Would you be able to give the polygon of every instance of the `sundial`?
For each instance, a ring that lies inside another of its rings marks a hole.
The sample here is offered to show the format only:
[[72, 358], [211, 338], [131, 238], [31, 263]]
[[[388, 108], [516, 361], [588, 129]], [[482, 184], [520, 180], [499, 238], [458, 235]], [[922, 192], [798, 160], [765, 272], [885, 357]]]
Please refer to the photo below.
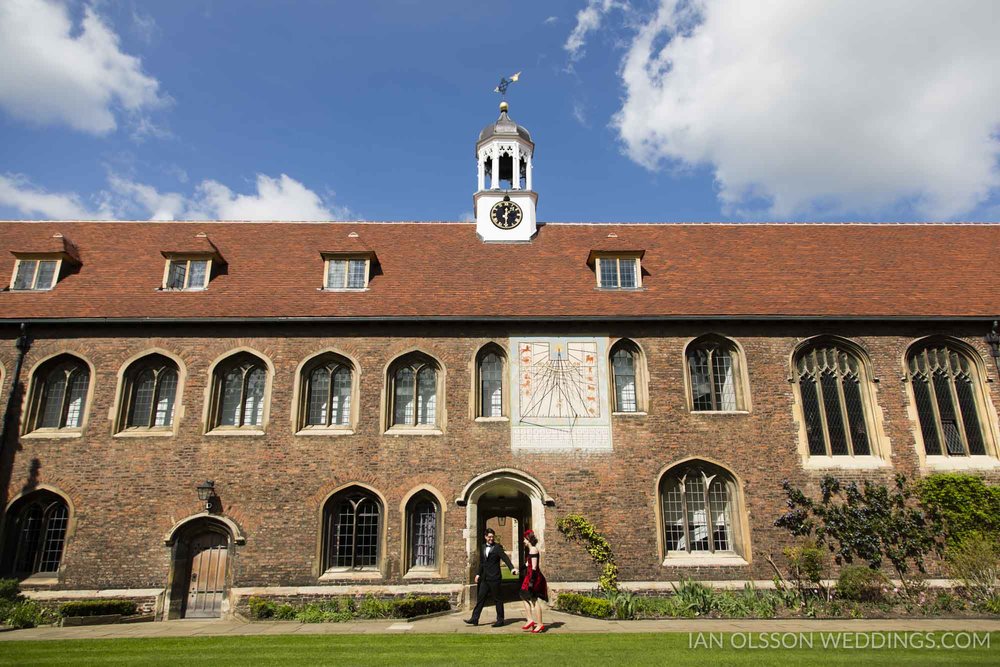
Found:
[[584, 341], [541, 340], [520, 343], [518, 350], [520, 415], [522, 419], [545, 418], [598, 418], [601, 414], [598, 372], [598, 352], [596, 343]]

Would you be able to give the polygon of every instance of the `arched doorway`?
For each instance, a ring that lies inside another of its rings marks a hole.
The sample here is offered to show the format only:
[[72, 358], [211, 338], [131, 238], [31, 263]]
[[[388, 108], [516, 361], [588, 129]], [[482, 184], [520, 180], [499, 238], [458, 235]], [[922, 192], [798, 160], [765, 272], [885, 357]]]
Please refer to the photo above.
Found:
[[188, 618], [219, 618], [229, 612], [229, 593], [232, 577], [232, 546], [243, 541], [237, 530], [227, 521], [201, 515], [180, 523], [168, 535], [165, 541], [168, 546], [172, 546], [171, 570], [166, 613], [167, 619]]
[[[458, 505], [467, 507], [467, 553], [468, 557], [467, 582], [465, 599], [467, 603], [476, 597], [474, 578], [479, 566], [480, 548], [486, 527], [491, 527], [496, 531], [497, 541], [502, 544], [519, 571], [524, 568], [524, 553], [521, 536], [526, 529], [531, 528], [538, 537], [540, 547], [544, 552], [545, 506], [554, 506], [554, 501], [546, 494], [537, 480], [519, 470], [503, 469], [481, 475], [468, 484], [457, 501]], [[511, 577], [501, 586], [505, 599], [512, 600], [517, 598], [518, 582], [516, 578]]]

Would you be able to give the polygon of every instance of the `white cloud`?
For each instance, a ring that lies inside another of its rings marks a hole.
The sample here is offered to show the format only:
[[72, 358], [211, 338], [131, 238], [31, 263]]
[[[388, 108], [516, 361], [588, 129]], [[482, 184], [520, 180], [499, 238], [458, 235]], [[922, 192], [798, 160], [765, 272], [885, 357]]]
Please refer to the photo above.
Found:
[[74, 220], [106, 219], [114, 217], [110, 209], [102, 205], [96, 209], [88, 208], [75, 193], [50, 193], [34, 185], [24, 175], [12, 174], [0, 175], [0, 205], [11, 207], [27, 218]]
[[843, 0], [836, 2], [745, 3], [740, 0], [662, 0], [657, 14], [639, 27], [621, 68], [626, 97], [614, 121], [629, 157], [646, 167], [708, 165], [714, 170], [720, 200], [727, 212], [749, 216], [774, 216], [877, 214], [895, 210], [922, 217], [945, 219], [967, 214], [1000, 186], [1000, 92], [996, 72], [1000, 57], [996, 0], [954, 0], [931, 5], [904, 0]]
[[51, 193], [30, 183], [25, 177], [17, 175], [0, 176], [0, 206], [11, 207], [27, 218], [62, 219], [131, 219], [170, 220], [191, 219], [216, 220], [343, 220], [351, 214], [347, 207], [333, 206], [329, 201], [332, 197], [322, 197], [285, 173], [276, 178], [261, 174], [256, 176], [256, 193], [239, 194], [217, 181], [209, 179], [198, 184], [191, 195], [174, 192], [160, 192], [154, 187], [111, 173], [108, 177], [108, 189], [100, 192], [93, 198], [100, 203], [96, 208], [84, 205], [80, 196], [74, 193]]
[[626, 3], [615, 0], [588, 0], [587, 6], [579, 11], [576, 16], [576, 24], [567, 39], [563, 48], [569, 53], [571, 60], [577, 60], [583, 57], [584, 53], [583, 49], [585, 45], [588, 34], [600, 28], [604, 16], [613, 9], [626, 7]]
[[543, 23], [547, 25], [555, 23], [559, 20], [557, 16], [549, 16], [545, 19], [544, 19]]
[[105, 134], [117, 128], [116, 115], [123, 111], [138, 119], [143, 111], [165, 104], [166, 99], [158, 93], [159, 81], [143, 72], [141, 60], [120, 50], [118, 35], [108, 26], [91, 6], [85, 7], [81, 25], [74, 25], [65, 6], [54, 0], [3, 0], [0, 4], [0, 63], [0, 106], [13, 116], [33, 123], [48, 124], [64, 123], [75, 129], [94, 134]]

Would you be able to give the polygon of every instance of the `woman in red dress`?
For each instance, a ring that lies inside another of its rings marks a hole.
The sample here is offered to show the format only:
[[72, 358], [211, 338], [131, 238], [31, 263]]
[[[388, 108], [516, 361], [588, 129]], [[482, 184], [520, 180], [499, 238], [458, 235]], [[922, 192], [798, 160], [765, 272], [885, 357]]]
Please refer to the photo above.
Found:
[[539, 567], [540, 553], [537, 545], [538, 541], [533, 531], [529, 529], [524, 532], [524, 542], [527, 552], [527, 562], [524, 578], [521, 585], [520, 596], [524, 604], [527, 622], [521, 629], [535, 633], [540, 633], [546, 631], [542, 618], [542, 606], [538, 598], [548, 601], [547, 584], [545, 578]]

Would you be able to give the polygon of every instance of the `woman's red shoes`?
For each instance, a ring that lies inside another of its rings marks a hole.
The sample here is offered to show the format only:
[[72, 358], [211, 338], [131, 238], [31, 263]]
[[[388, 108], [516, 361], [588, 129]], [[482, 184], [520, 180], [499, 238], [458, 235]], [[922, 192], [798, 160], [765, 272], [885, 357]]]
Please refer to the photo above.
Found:
[[526, 631], [531, 630], [534, 625], [535, 627], [535, 622], [530, 620], [529, 620], [526, 624], [522, 626], [522, 630]]
[[533, 633], [539, 633], [544, 632], [546, 628], [544, 624], [540, 624], [542, 625], [537, 625], [530, 631]]

